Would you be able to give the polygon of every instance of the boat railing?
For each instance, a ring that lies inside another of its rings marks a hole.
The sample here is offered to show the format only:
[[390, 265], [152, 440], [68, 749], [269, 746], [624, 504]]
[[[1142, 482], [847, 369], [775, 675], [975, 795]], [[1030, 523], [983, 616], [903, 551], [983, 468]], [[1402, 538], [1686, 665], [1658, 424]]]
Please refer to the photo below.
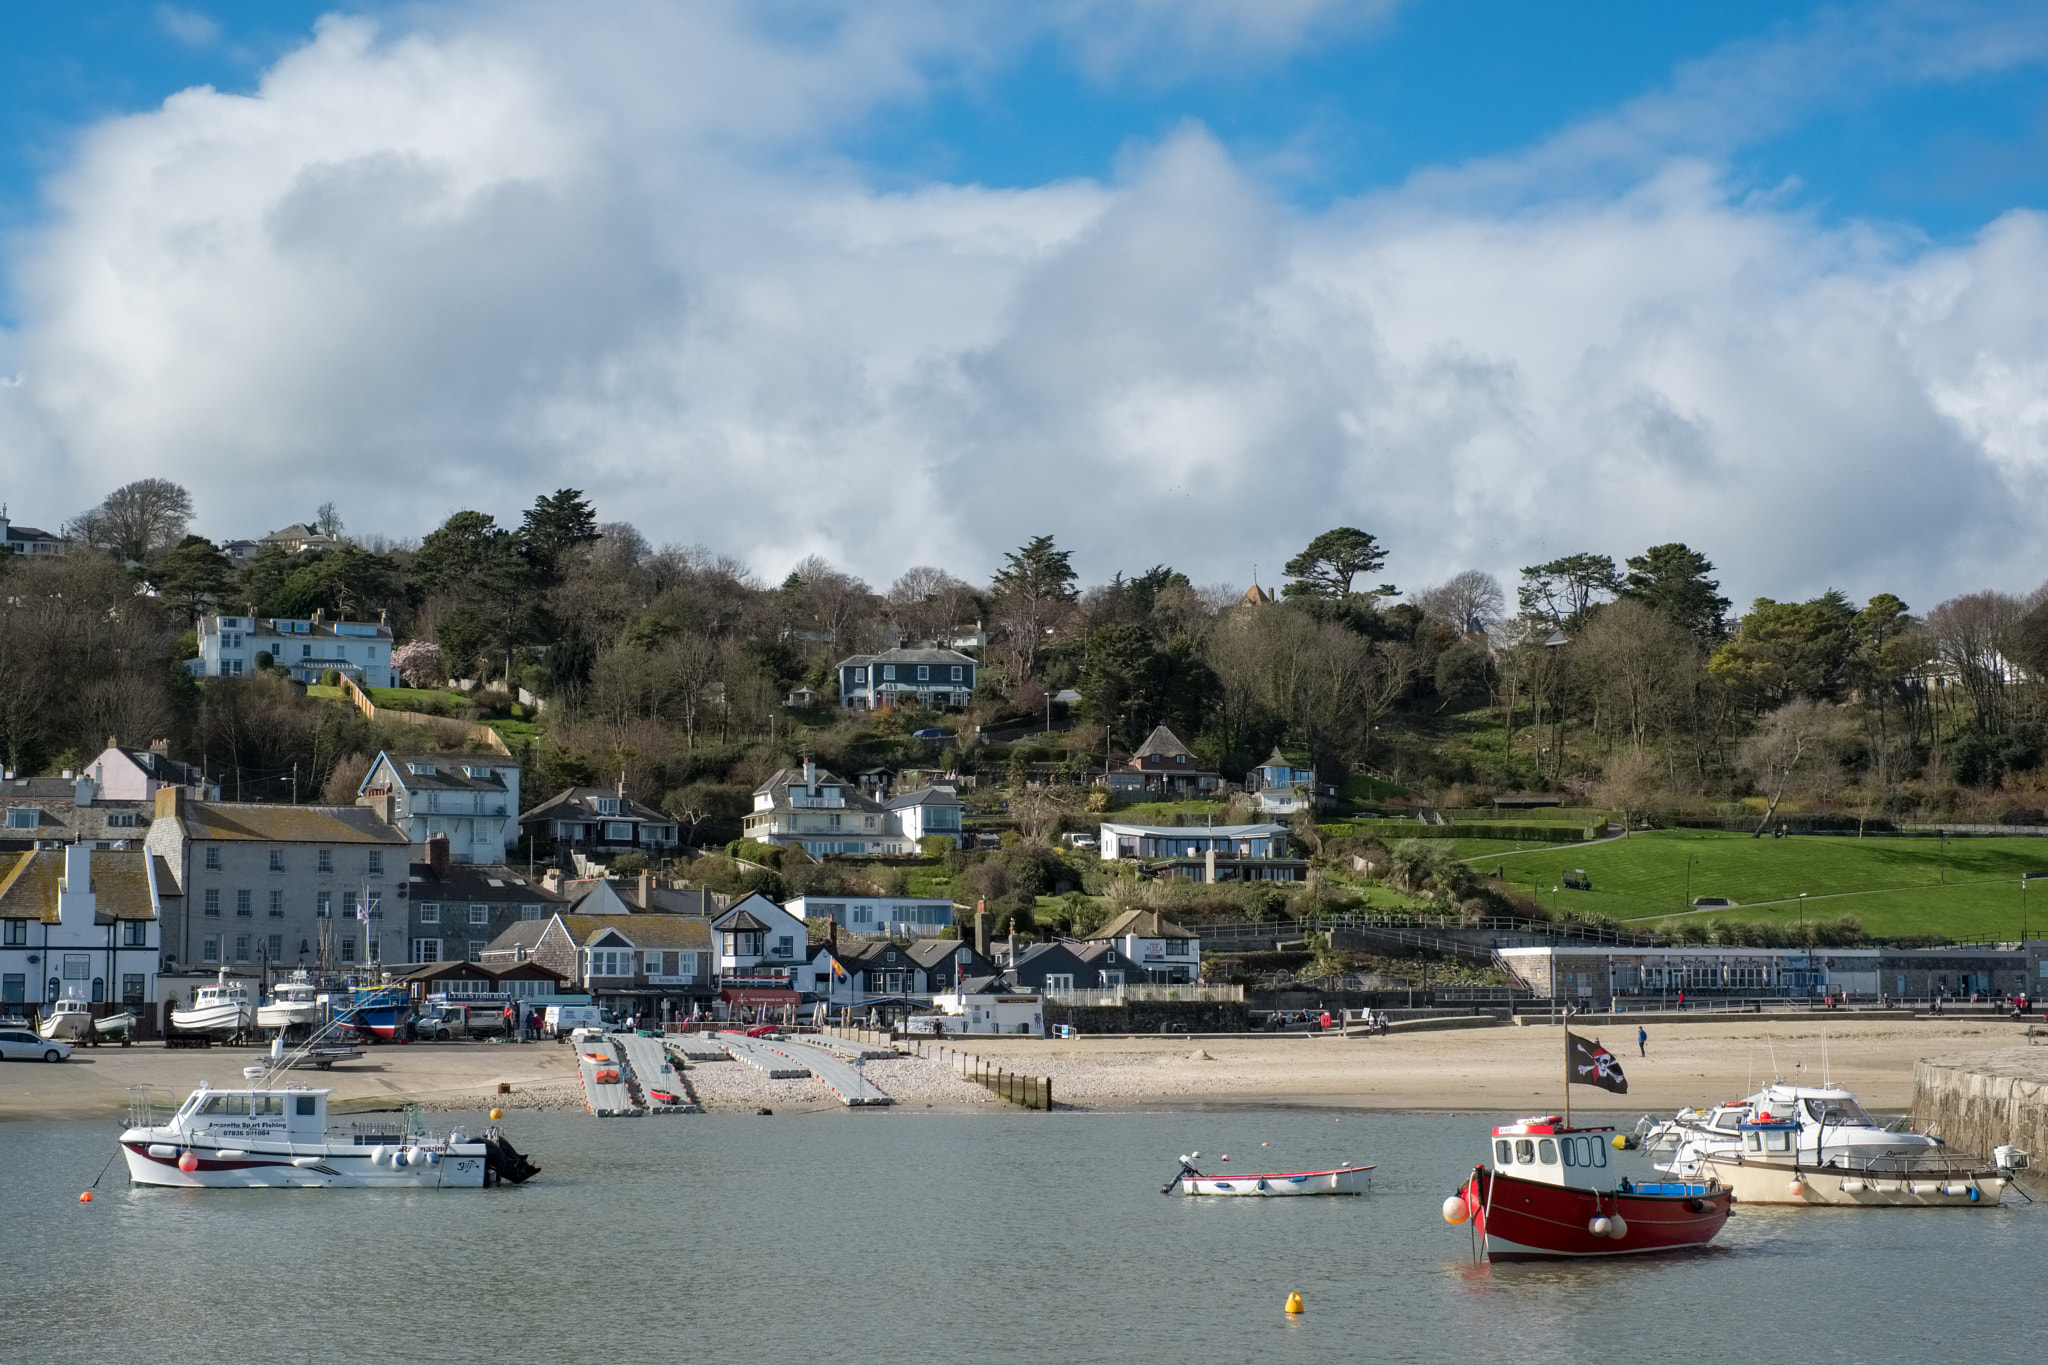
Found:
[[153, 1128], [159, 1126], [157, 1119], [160, 1105], [165, 1121], [177, 1112], [178, 1101], [173, 1091], [163, 1087], [144, 1085], [126, 1087], [129, 1100], [129, 1128]]

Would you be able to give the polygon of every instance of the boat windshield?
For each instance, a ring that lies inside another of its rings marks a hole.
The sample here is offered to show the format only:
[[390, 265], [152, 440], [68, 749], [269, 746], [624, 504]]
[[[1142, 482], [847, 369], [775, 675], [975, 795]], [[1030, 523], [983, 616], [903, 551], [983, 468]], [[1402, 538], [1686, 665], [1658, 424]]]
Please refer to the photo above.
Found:
[[249, 1113], [249, 1097], [245, 1094], [216, 1094], [209, 1097], [199, 1112], [206, 1114], [224, 1114], [245, 1115]]
[[1712, 1126], [1718, 1129], [1730, 1131], [1736, 1131], [1745, 1119], [1747, 1111], [1735, 1110], [1725, 1110], [1716, 1116]]
[[1871, 1119], [1851, 1097], [1827, 1097], [1823, 1098], [1807, 1098], [1804, 1102], [1808, 1114], [1814, 1121], [1831, 1126], [1874, 1126]]

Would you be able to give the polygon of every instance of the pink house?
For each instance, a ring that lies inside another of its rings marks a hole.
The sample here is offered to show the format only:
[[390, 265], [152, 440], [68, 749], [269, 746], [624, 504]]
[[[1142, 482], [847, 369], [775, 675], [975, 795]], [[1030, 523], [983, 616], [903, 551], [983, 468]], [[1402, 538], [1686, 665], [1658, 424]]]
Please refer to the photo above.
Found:
[[159, 741], [147, 749], [125, 748], [110, 740], [109, 747], [84, 768], [79, 776], [91, 778], [96, 799], [117, 802], [153, 802], [157, 791], [167, 788], [183, 788], [195, 800], [219, 800], [219, 785], [208, 783], [199, 767], [169, 758], [166, 741]]

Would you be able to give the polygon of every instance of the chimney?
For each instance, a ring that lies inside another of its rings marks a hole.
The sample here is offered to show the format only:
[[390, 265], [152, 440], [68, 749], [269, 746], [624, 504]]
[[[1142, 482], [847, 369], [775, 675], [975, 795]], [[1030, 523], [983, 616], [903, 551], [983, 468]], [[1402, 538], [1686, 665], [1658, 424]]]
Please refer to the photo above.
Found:
[[654, 886], [652, 873], [648, 871], [642, 871], [638, 878], [638, 889], [640, 908], [643, 912], [651, 912], [654, 908], [652, 897]]
[[77, 807], [86, 808], [91, 806], [95, 797], [96, 785], [93, 778], [89, 776], [80, 776], [76, 781], [74, 788], [74, 799]]
[[977, 900], [974, 921], [974, 940], [976, 952], [986, 960], [989, 949], [989, 927], [985, 900]]
[[179, 786], [166, 786], [158, 789], [155, 794], [155, 808], [154, 819], [179, 818], [183, 815], [184, 795], [184, 788]]
[[839, 948], [839, 925], [837, 919], [833, 918], [828, 922], [827, 939], [828, 949], [836, 958]]
[[118, 736], [109, 735], [106, 748], [111, 749], [118, 748]]
[[1217, 881], [1216, 868], [1216, 851], [1213, 845], [1206, 850], [1205, 865], [1205, 882], [1214, 885]]
[[816, 766], [812, 758], [806, 757], [804, 763], [804, 785], [808, 788], [816, 788]]
[[561, 869], [556, 867], [548, 867], [544, 872], [541, 883], [543, 889], [551, 893], [558, 893], [562, 877]]
[[150, 753], [168, 757], [169, 741], [166, 737], [152, 741], [149, 747]]
[[1014, 983], [1018, 960], [1017, 934], [1014, 917], [1008, 923], [1008, 973]]
[[426, 860], [437, 880], [446, 880], [450, 858], [450, 840], [446, 834], [431, 834], [426, 841]]

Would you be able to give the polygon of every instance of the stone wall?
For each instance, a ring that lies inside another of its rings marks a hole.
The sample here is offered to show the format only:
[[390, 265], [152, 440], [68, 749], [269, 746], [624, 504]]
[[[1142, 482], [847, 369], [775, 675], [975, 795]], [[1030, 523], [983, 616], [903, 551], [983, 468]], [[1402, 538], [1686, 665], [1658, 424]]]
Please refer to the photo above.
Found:
[[1237, 1032], [1249, 1029], [1246, 1005], [1240, 1002], [1134, 1002], [1119, 1006], [1070, 1006], [1048, 1001], [1043, 1008], [1048, 1032], [1056, 1025], [1069, 1025], [1082, 1034], [1198, 1033]]
[[2038, 1164], [2027, 1184], [2037, 1188], [2048, 1174], [2048, 1048], [2018, 1048], [1974, 1056], [1921, 1059], [1915, 1069], [1914, 1117], [1956, 1149], [1988, 1158], [1997, 1145], [2014, 1145], [2032, 1154]]

